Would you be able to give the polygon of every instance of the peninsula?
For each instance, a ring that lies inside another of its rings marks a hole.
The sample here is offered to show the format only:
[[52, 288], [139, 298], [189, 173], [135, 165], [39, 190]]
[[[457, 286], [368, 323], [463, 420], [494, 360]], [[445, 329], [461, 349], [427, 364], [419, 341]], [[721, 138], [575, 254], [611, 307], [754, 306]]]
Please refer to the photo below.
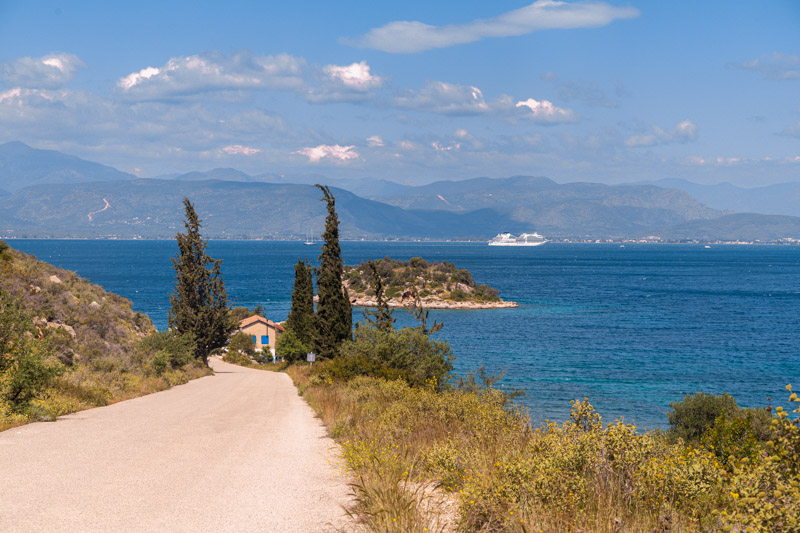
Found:
[[[409, 307], [417, 302], [424, 307], [432, 309], [488, 309], [518, 307], [516, 302], [501, 300], [497, 290], [484, 284], [477, 284], [468, 270], [458, 268], [452, 263], [446, 261], [438, 262], [429, 262], [420, 257], [413, 257], [408, 262], [386, 258], [374, 261], [385, 289], [384, 296], [389, 307]], [[376, 306], [377, 300], [372, 285], [372, 273], [366, 261], [356, 266], [344, 266], [344, 285], [347, 290], [352, 304], [358, 306]]]

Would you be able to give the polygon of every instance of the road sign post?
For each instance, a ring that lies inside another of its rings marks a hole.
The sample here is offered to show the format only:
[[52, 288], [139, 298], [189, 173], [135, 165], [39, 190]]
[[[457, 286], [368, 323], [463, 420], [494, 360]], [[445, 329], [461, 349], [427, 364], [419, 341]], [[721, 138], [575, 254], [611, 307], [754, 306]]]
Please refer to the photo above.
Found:
[[313, 362], [314, 362], [316, 358], [316, 354], [314, 352], [310, 352], [308, 353], [307, 354], [307, 360], [310, 364], [310, 367], [313, 366]]

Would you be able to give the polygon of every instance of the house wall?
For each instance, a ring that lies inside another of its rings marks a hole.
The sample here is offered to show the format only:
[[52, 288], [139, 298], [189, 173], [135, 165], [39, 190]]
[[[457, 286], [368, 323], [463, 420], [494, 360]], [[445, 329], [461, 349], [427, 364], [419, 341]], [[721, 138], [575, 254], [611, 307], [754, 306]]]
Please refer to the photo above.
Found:
[[[276, 340], [280, 333], [276, 328], [261, 322], [257, 322], [240, 329], [244, 333], [251, 336], [255, 336], [255, 347], [260, 350], [266, 348], [274, 350], [276, 346]], [[268, 336], [268, 343], [262, 343], [262, 336]]]

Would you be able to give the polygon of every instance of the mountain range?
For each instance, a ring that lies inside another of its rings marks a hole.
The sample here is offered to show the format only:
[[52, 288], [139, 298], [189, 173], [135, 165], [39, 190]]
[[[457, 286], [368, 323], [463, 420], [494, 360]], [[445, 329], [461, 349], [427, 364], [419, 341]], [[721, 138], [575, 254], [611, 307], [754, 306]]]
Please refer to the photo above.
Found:
[[266, 173], [252, 176], [231, 167], [142, 179], [107, 166], [49, 150], [37, 150], [17, 141], [0, 145], [0, 237], [67, 237], [172, 238], [183, 226], [182, 198], [191, 198], [203, 220], [204, 234], [210, 238], [289, 239], [321, 234], [326, 212], [320, 193], [311, 183], [321, 182], [330, 185], [335, 196], [343, 239], [487, 239], [504, 230], [515, 233], [535, 230], [551, 238], [575, 239], [630, 238], [657, 235], [663, 239], [736, 240], [774, 240], [788, 237], [800, 239], [800, 217], [745, 213], [732, 214], [727, 204], [698, 201], [688, 190], [692, 182], [652, 184], [606, 185], [595, 183], [557, 183], [545, 177], [520, 176], [437, 182], [422, 186], [408, 186], [381, 179], [360, 178], [331, 180], [317, 175], [288, 176]]

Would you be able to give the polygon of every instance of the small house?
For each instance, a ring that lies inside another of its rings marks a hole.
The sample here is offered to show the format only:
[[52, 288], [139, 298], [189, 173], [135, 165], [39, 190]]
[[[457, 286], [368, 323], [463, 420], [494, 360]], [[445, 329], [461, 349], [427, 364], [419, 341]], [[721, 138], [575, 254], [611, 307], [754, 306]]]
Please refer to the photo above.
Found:
[[286, 329], [279, 324], [258, 315], [254, 315], [241, 321], [238, 330], [252, 337], [256, 350], [264, 351], [269, 350], [274, 358], [277, 339]]

